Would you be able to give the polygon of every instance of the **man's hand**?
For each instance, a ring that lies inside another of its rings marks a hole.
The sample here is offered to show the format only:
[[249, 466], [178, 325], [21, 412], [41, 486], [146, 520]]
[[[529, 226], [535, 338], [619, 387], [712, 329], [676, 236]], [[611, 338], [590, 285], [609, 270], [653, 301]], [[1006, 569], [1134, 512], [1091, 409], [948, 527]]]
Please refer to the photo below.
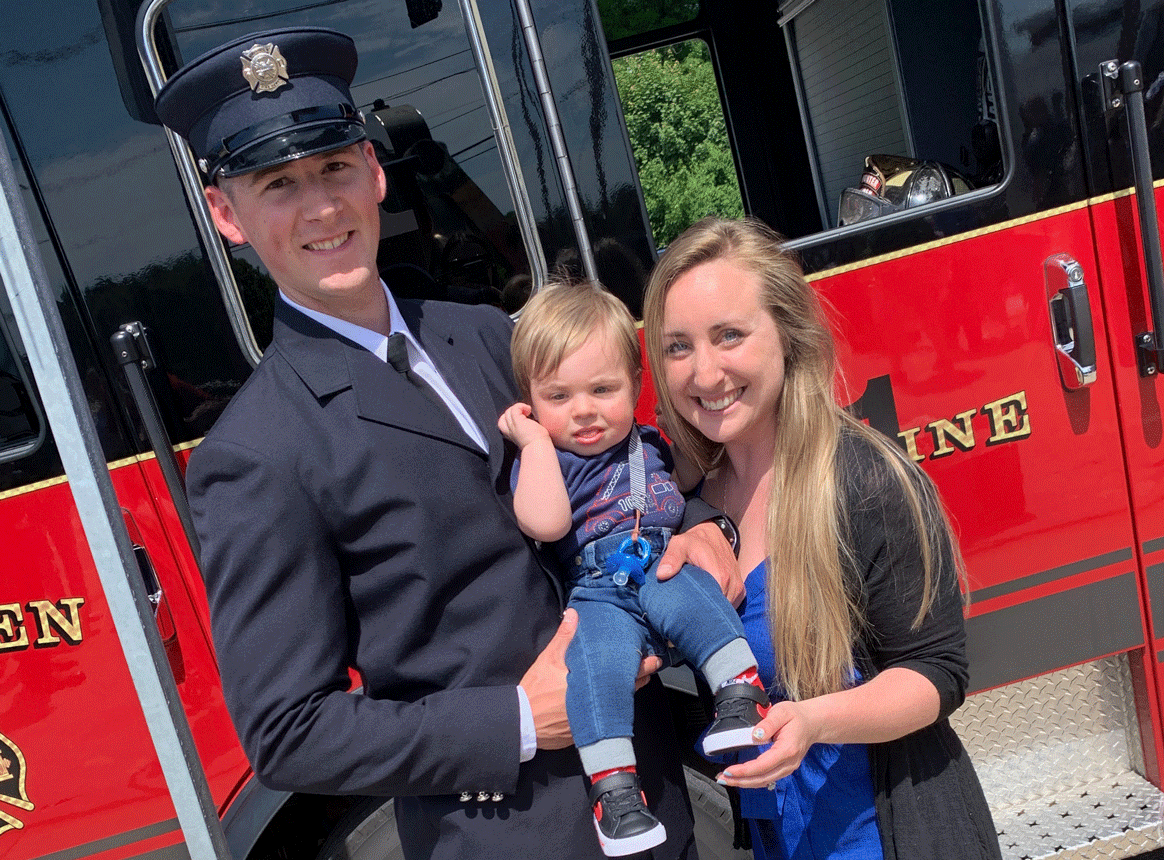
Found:
[[656, 569], [657, 578], [662, 582], [673, 576], [685, 562], [704, 569], [714, 577], [732, 606], [739, 606], [746, 592], [731, 545], [715, 523], [706, 522], [672, 537], [665, 552]]
[[[566, 649], [572, 639], [578, 623], [578, 615], [574, 609], [567, 609], [558, 630], [519, 682], [530, 703], [536, 731], [538, 749], [560, 749], [574, 744], [565, 710], [566, 670], [564, 659]], [[662, 659], [656, 656], [648, 656], [642, 660], [636, 682], [636, 690], [645, 685], [662, 666]]]
[[663, 665], [661, 657], [651, 655], [644, 658], [641, 662], [638, 675], [636, 679], [635, 690], [640, 689], [650, 681], [652, 675], [660, 670]]
[[566, 669], [564, 661], [565, 651], [574, 634], [578, 621], [577, 611], [567, 608], [558, 630], [521, 679], [520, 684], [529, 700], [536, 730], [538, 749], [560, 749], [573, 745], [573, 740], [565, 711]]

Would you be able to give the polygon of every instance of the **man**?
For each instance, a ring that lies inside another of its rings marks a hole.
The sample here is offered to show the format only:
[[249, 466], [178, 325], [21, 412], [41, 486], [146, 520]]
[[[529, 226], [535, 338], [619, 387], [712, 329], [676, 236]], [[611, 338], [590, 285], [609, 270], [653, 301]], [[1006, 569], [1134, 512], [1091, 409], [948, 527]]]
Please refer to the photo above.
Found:
[[[331, 31], [303, 28], [255, 34], [222, 46], [177, 71], [157, 98], [158, 117], [188, 140], [207, 178], [205, 193], [215, 223], [228, 241], [251, 243], [278, 285], [273, 341], [256, 370], [191, 458], [187, 476], [226, 699], [244, 747], [261, 781], [287, 790], [393, 796], [407, 858], [596, 857], [601, 855], [584, 802], [587, 790], [565, 721], [563, 653], [574, 619], [561, 622], [562, 592], [515, 525], [508, 482], [511, 458], [496, 427], [497, 415], [516, 398], [508, 361], [510, 321], [496, 309], [393, 300], [377, 274], [378, 206], [387, 185], [349, 91], [357, 60], [352, 40]], [[660, 685], [654, 680], [639, 694], [636, 735], [643, 787], [671, 836], [654, 857], [693, 857], [690, 813]], [[675, 544], [671, 565], [699, 553], [709, 567], [728, 545], [711, 524]], [[364, 694], [350, 694], [349, 666], [360, 671]], [[399, 373], [387, 361], [407, 361]]]

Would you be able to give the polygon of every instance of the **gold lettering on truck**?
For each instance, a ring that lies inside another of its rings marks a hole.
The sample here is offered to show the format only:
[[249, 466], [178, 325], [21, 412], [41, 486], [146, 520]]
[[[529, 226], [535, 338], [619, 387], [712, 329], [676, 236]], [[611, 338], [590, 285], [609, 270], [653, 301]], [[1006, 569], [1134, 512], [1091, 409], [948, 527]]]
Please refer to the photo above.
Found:
[[967, 452], [975, 446], [974, 430], [971, 422], [973, 417], [977, 413], [977, 409], [970, 409], [955, 416], [954, 420], [940, 419], [927, 425], [934, 439], [934, 449], [930, 459], [936, 459], [950, 455], [958, 451]]
[[908, 456], [915, 462], [920, 462], [924, 460], [925, 456], [919, 453], [917, 445], [917, 437], [921, 431], [920, 427], [908, 428], [898, 434], [899, 438], [904, 442]]
[[1020, 392], [984, 405], [983, 412], [989, 416], [991, 428], [991, 437], [985, 442], [988, 446], [1016, 439], [1029, 437], [1031, 431], [1025, 391]]
[[27, 632], [23, 625], [23, 616], [20, 604], [14, 603], [0, 604], [0, 651], [29, 648], [29, 643]]
[[85, 603], [84, 598], [63, 598], [55, 604], [48, 600], [35, 600], [28, 603], [26, 608], [36, 613], [41, 636], [33, 643], [36, 648], [59, 645], [62, 637], [71, 645], [78, 645], [82, 639], [79, 607]]
[[[908, 457], [916, 462], [940, 459], [960, 452], [964, 453], [973, 450], [988, 428], [989, 434], [984, 441], [985, 447], [1028, 438], [1033, 433], [1025, 391], [1020, 391], [976, 408], [967, 409], [949, 418], [940, 418], [923, 425], [898, 430], [897, 435]], [[926, 439], [923, 429], [929, 431], [933, 448], [927, 453], [918, 439]], [[980, 416], [977, 429], [973, 424], [976, 416]]]
[[[54, 647], [62, 644], [79, 645], [83, 639], [82, 621], [80, 609], [86, 602], [84, 597], [67, 597], [54, 601], [46, 599], [32, 600], [23, 605], [16, 603], [0, 603], [0, 652], [36, 648]], [[36, 640], [30, 641], [30, 628], [36, 635]]]

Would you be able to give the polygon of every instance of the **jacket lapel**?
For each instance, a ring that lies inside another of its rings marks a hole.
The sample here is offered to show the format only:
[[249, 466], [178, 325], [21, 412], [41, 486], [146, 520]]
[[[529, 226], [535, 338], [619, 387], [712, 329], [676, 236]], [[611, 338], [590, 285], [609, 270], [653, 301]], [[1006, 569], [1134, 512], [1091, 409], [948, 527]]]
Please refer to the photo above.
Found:
[[462, 446], [480, 453], [447, 409], [434, 402], [374, 354], [295, 310], [281, 301], [276, 301], [274, 343], [317, 399], [321, 400], [348, 388], [353, 389], [358, 417]]

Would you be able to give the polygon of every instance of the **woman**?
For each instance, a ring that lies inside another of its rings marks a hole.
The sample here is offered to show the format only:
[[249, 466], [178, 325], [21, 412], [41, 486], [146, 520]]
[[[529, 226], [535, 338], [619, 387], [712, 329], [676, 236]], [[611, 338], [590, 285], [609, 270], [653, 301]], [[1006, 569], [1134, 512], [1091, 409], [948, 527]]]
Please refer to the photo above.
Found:
[[821, 858], [999, 858], [1000, 854], [990, 814], [970, 761], [945, 718], [963, 702], [968, 679], [960, 584], [961, 562], [933, 485], [893, 444], [848, 415], [834, 400], [836, 369], [833, 342], [819, 302], [794, 259], [780, 249], [780, 237], [758, 221], [702, 220], [672, 243], [653, 271], [644, 299], [646, 341], [663, 417], [677, 446], [706, 473], [701, 495], [735, 519], [740, 531], [739, 569], [745, 578], [744, 625], [774, 703], [756, 731], [771, 747], [753, 759], [726, 767], [719, 781], [741, 789], [741, 808], [751, 827], [756, 857]]

